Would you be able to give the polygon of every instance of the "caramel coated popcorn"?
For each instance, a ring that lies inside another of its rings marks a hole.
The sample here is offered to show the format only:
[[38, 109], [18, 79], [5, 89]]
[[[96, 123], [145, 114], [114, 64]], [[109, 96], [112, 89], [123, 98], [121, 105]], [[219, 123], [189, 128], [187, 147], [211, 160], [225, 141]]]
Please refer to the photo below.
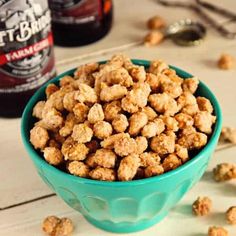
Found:
[[90, 141], [91, 141], [93, 134], [93, 130], [90, 128], [85, 124], [78, 124], [73, 127], [73, 131], [71, 137], [76, 141], [79, 143], [86, 143]]
[[104, 120], [104, 116], [105, 118], [102, 106], [99, 104], [97, 103], [93, 105], [90, 109], [88, 115], [88, 121], [92, 124], [96, 123], [96, 122]]
[[45, 101], [40, 101], [34, 106], [32, 116], [33, 116], [39, 119], [42, 119], [42, 115], [43, 109], [45, 105]]
[[235, 67], [236, 63], [235, 58], [232, 56], [228, 54], [222, 54], [218, 61], [218, 67], [223, 70], [229, 70]]
[[91, 171], [90, 172], [89, 174], [92, 179], [106, 181], [115, 181], [116, 178], [115, 171], [112, 169], [100, 167], [97, 167]]
[[95, 136], [99, 139], [104, 139], [108, 137], [112, 134], [112, 128], [111, 124], [105, 121], [99, 121], [95, 123], [93, 127], [94, 136]]
[[235, 164], [227, 163], [220, 163], [222, 164], [218, 164], [213, 170], [214, 177], [215, 181], [220, 182], [231, 180], [236, 178], [236, 166]]
[[144, 41], [145, 46], [150, 47], [150, 46], [154, 46], [159, 44], [163, 41], [164, 37], [164, 35], [161, 31], [155, 30], [154, 30], [150, 32], [145, 36]]
[[68, 218], [61, 218], [61, 219], [55, 216], [48, 216], [48, 217], [44, 219], [42, 226], [42, 230], [50, 236], [70, 236], [74, 229], [73, 222]]
[[223, 127], [221, 133], [220, 140], [223, 141], [229, 142], [233, 144], [236, 144], [236, 130], [235, 128], [227, 127]]
[[112, 150], [108, 149], [97, 149], [95, 153], [88, 157], [88, 161], [87, 159], [86, 162], [90, 167], [96, 167], [98, 166], [108, 168], [114, 168], [115, 166], [117, 156], [116, 155]]
[[173, 153], [175, 148], [175, 135], [173, 132], [169, 134], [161, 133], [161, 134], [157, 136], [152, 138], [151, 141], [150, 146], [153, 151], [160, 155], [164, 155], [166, 154]]
[[162, 165], [165, 171], [169, 171], [175, 169], [182, 164], [180, 157], [179, 159], [178, 156], [175, 154], [169, 154], [164, 160]]
[[114, 146], [114, 150], [116, 154], [122, 157], [124, 156], [128, 156], [130, 154], [135, 153], [137, 148], [137, 144], [135, 140], [135, 139], [128, 137], [121, 137], [121, 138], [115, 141]]
[[30, 141], [36, 150], [37, 149], [42, 149], [46, 146], [48, 139], [49, 141], [49, 136], [47, 130], [41, 127], [37, 126], [35, 126], [32, 130], [31, 128], [30, 135]]
[[115, 131], [119, 133], [125, 132], [125, 131], [129, 125], [129, 124], [128, 120], [126, 116], [122, 114], [118, 114], [114, 119], [113, 118], [112, 125]]
[[[106, 64], [91, 63], [79, 66], [73, 75], [65, 76], [59, 81], [59, 85], [49, 84], [45, 91], [47, 99], [37, 102], [31, 113], [37, 120], [30, 132], [30, 141], [34, 147], [42, 153], [42, 157], [50, 164], [56, 166], [74, 176], [104, 181], [125, 181], [156, 176], [174, 169], [191, 159], [192, 150], [198, 151], [206, 145], [216, 120], [211, 102], [206, 97], [195, 96], [200, 81], [196, 78], [182, 78], [162, 60], [151, 61], [149, 68], [133, 64], [129, 58], [123, 55], [115, 55]], [[218, 166], [214, 173], [217, 180], [224, 180], [236, 177], [234, 166]], [[222, 133], [227, 140], [233, 140], [233, 135], [228, 134], [229, 129], [223, 129]], [[153, 19], [153, 26], [157, 19]]]
[[142, 136], [139, 136], [135, 138], [135, 139], [137, 146], [136, 153], [138, 154], [142, 154], [148, 147], [148, 142], [147, 138], [146, 138]]
[[213, 227], [209, 227], [208, 232], [208, 236], [229, 236], [228, 231], [222, 227], [212, 226]]
[[70, 173], [76, 176], [83, 177], [85, 178], [89, 176], [89, 172], [90, 170], [88, 166], [82, 162], [80, 161], [71, 161], [73, 162], [69, 162], [67, 168], [69, 172]]
[[166, 23], [164, 19], [159, 16], [154, 16], [150, 18], [147, 23], [147, 27], [152, 30], [157, 29], [159, 29], [165, 27]]
[[104, 110], [105, 118], [107, 121], [112, 121], [122, 110], [121, 106], [121, 102], [119, 101], [113, 101], [113, 102], [105, 104], [104, 106]]
[[153, 107], [156, 111], [157, 112], [168, 116], [172, 116], [176, 114], [179, 110], [179, 108], [176, 101], [170, 95], [166, 93], [159, 93], [157, 94], [153, 94], [149, 96], [149, 100], [151, 107]]
[[206, 197], [198, 197], [196, 201], [194, 202], [192, 206], [192, 210], [193, 214], [195, 214], [197, 216], [204, 216], [209, 214], [212, 208], [212, 202], [210, 198]]
[[163, 173], [164, 173], [164, 169], [162, 165], [156, 164], [152, 165], [151, 165], [147, 167], [146, 167], [144, 171], [145, 177], [150, 177], [159, 175]]
[[235, 225], [236, 223], [236, 206], [233, 206], [229, 208], [226, 212], [226, 219], [229, 224]]
[[148, 119], [147, 115], [143, 112], [138, 112], [134, 114], [130, 117], [129, 122], [129, 134], [134, 136], [138, 134], [139, 134], [139, 133], [143, 127], [147, 124], [148, 120]]
[[44, 157], [46, 161], [50, 164], [54, 165], [58, 165], [62, 163], [63, 161], [63, 156], [60, 150], [61, 149], [59, 149], [55, 147], [46, 147], [43, 151]]
[[137, 172], [138, 168], [140, 164], [140, 160], [137, 154], [131, 154], [131, 155], [124, 157], [121, 161], [118, 170], [118, 179], [121, 181], [127, 181], [132, 180], [135, 175]]

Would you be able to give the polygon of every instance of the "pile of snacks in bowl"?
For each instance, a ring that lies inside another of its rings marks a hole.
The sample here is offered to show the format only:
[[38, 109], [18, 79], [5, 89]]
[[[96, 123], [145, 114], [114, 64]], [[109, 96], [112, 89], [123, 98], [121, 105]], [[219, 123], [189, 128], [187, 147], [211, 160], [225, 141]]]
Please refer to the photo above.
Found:
[[160, 175], [176, 168], [188, 161], [194, 153], [205, 146], [212, 131], [212, 127], [216, 120], [211, 103], [207, 98], [194, 95], [198, 87], [199, 80], [195, 78], [182, 79], [165, 62], [158, 60], [151, 62], [150, 67], [146, 69], [142, 66], [134, 65], [130, 59], [122, 55], [115, 55], [105, 64], [92, 63], [80, 66], [76, 70], [73, 77], [65, 76], [60, 80], [59, 85], [49, 84], [46, 89], [46, 101], [40, 101], [34, 106], [33, 115], [37, 120], [30, 132], [30, 141], [35, 149], [39, 150], [48, 163], [65, 170], [69, 173], [80, 177], [106, 181], [127, 181]]

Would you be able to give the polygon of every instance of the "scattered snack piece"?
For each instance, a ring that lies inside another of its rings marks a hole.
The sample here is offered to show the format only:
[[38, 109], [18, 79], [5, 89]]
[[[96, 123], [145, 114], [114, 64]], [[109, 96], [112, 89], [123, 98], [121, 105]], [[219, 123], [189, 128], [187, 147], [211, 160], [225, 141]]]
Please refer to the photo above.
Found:
[[72, 231], [73, 233], [74, 227], [72, 221], [68, 218], [61, 218], [60, 222], [59, 223], [56, 228], [55, 232], [55, 236], [67, 236], [71, 235]]
[[209, 226], [208, 232], [208, 236], [229, 236], [228, 231], [222, 227], [212, 226], [210, 228]]
[[223, 141], [229, 142], [233, 144], [236, 144], [236, 130], [235, 128], [227, 127], [223, 127], [221, 133], [220, 140]]
[[229, 224], [235, 225], [236, 223], [236, 206], [233, 206], [229, 208], [226, 213], [226, 219]]
[[218, 164], [213, 170], [214, 177], [215, 181], [220, 182], [227, 181], [236, 178], [236, 166], [235, 164], [227, 163], [220, 163], [222, 164]]
[[144, 41], [144, 45], [148, 47], [153, 46], [155, 46], [159, 44], [163, 41], [164, 37], [164, 35], [161, 31], [155, 30], [154, 32], [154, 30], [150, 32], [145, 36]]
[[147, 23], [147, 27], [152, 30], [158, 29], [162, 28], [166, 26], [166, 22], [165, 21], [162, 17], [158, 16], [154, 16], [150, 18]]
[[228, 54], [222, 54], [218, 61], [218, 67], [223, 70], [229, 70], [235, 67], [235, 58], [232, 56]]
[[61, 219], [55, 216], [48, 216], [48, 217], [44, 219], [42, 226], [42, 230], [50, 236], [69, 236], [73, 232], [74, 228], [72, 221], [68, 218], [61, 218]]
[[[155, 60], [151, 62], [149, 68], [134, 64], [126, 55], [114, 55], [106, 64], [91, 63], [79, 66], [73, 76], [64, 76], [59, 82], [59, 86], [52, 84], [48, 85], [45, 91], [47, 99], [36, 102], [32, 114], [37, 120], [30, 132], [30, 141], [36, 150], [42, 153], [42, 157], [50, 164], [66, 171], [70, 174], [81, 177], [104, 181], [127, 181], [159, 175], [177, 168], [189, 160], [193, 151], [198, 151], [206, 145], [216, 120], [211, 102], [205, 97], [195, 96], [200, 81], [196, 78], [182, 78], [162, 60]], [[217, 167], [214, 173], [218, 181], [236, 178], [236, 169], [233, 165]], [[223, 129], [222, 134], [226, 140], [236, 143], [235, 132], [230, 129]], [[161, 27], [160, 18], [154, 17], [149, 24], [156, 28]]]
[[198, 197], [196, 201], [194, 202], [192, 206], [192, 210], [193, 214], [195, 214], [197, 216], [204, 216], [209, 214], [212, 208], [212, 202], [210, 198], [206, 197]]

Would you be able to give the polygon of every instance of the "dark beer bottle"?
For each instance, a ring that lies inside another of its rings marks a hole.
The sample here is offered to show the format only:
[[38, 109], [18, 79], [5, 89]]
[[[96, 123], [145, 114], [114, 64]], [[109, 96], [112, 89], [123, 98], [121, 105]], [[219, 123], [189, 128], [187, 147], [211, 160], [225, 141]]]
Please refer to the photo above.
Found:
[[111, 0], [49, 0], [49, 6], [51, 10], [52, 14], [52, 27], [54, 36], [55, 44], [62, 46], [76, 46], [85, 45], [93, 42], [98, 40], [108, 33], [111, 27], [112, 23], [112, 17], [113, 13], [112, 2]]
[[55, 75], [53, 47], [53, 39], [51, 31], [51, 17], [48, 5], [47, 0], [0, 0], [0, 116], [11, 117], [16, 117], [21, 115], [26, 103], [36, 90], [43, 84]]

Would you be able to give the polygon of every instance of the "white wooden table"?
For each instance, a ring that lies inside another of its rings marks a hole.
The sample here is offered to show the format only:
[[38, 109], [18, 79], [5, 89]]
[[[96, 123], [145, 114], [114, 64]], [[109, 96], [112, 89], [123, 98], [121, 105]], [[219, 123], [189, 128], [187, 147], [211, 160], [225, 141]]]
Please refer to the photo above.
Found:
[[[139, 58], [150, 59], [160, 58], [197, 76], [211, 88], [218, 98], [222, 107], [225, 125], [236, 126], [236, 70], [228, 71], [221, 71], [216, 66], [216, 61], [222, 52], [230, 53], [236, 57], [236, 40], [228, 40], [221, 37], [214, 30], [209, 29], [207, 38], [203, 44], [197, 47], [186, 48], [177, 46], [168, 40], [159, 46], [150, 49], [138, 44], [147, 31], [145, 27], [146, 20], [150, 16], [158, 14], [164, 17], [170, 23], [183, 18], [189, 17], [193, 19], [199, 19], [196, 15], [186, 10], [166, 8], [158, 5], [155, 0], [115, 0], [115, 12], [114, 25], [109, 35], [98, 42], [88, 46], [70, 49], [56, 47], [55, 51], [57, 62], [57, 68], [59, 73], [85, 62], [96, 61], [108, 58], [116, 52], [124, 52], [132, 58]], [[36, 236], [44, 235], [41, 231], [41, 222], [44, 217], [50, 215], [67, 216], [72, 218], [76, 227], [74, 235], [85, 236], [112, 235], [111, 233], [102, 231], [87, 223], [81, 215], [70, 208], [60, 199], [52, 193], [50, 189], [43, 183], [37, 174], [22, 144], [20, 136], [20, 119], [0, 119], [0, 181], [0, 236]], [[216, 164], [222, 162], [235, 162], [235, 147], [221, 151], [215, 152], [207, 171], [201, 180], [181, 201], [161, 223], [143, 232], [132, 234], [138, 236], [144, 235], [151, 236], [157, 235], [170, 236], [174, 235], [181, 236], [201, 236], [206, 235], [208, 227], [212, 225], [218, 225], [226, 227], [232, 235], [236, 235], [236, 226], [227, 225], [224, 218], [224, 213], [229, 206], [236, 205], [236, 181], [219, 184], [212, 181], [211, 170]], [[208, 217], [197, 218], [191, 215], [191, 204], [198, 195], [206, 195], [212, 198], [214, 206], [213, 214]], [[236, 0], [219, 1], [214, 1], [236, 11]]]

